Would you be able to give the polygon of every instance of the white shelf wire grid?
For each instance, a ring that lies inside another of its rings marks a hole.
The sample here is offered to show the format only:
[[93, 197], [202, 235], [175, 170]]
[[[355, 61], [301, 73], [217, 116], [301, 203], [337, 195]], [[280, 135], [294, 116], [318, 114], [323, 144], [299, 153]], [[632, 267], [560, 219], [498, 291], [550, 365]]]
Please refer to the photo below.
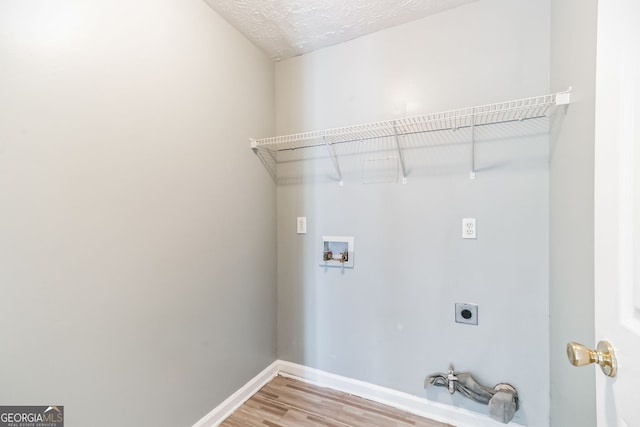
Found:
[[557, 94], [551, 94], [441, 112], [410, 117], [323, 130], [251, 140], [251, 147], [259, 154], [261, 159], [274, 178], [277, 173], [277, 164], [284, 159], [301, 159], [305, 156], [292, 153], [298, 150], [325, 147], [357, 141], [378, 140], [382, 138], [394, 138], [424, 133], [469, 128], [473, 126], [482, 126], [550, 117], [559, 105], [568, 104], [568, 92], [561, 92]]

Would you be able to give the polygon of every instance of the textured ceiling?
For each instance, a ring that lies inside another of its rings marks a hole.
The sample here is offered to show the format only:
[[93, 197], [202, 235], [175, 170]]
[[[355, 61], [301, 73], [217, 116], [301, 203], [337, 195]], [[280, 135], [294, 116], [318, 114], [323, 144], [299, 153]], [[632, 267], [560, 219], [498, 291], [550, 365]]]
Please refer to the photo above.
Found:
[[279, 0], [203, 0], [273, 59], [278, 60], [310, 52], [318, 49], [336, 44], [462, 5], [477, 0]]

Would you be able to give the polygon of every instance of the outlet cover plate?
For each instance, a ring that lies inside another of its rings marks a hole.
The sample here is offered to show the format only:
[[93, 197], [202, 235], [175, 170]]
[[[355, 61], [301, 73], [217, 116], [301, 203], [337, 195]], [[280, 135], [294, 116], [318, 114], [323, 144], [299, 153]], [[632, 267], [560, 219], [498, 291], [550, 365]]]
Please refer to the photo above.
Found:
[[297, 230], [297, 234], [306, 234], [307, 232], [307, 218], [305, 217], [297, 217], [296, 224]]
[[477, 304], [471, 303], [455, 303], [455, 322], [458, 323], [473, 325], [478, 325], [478, 308]]
[[462, 239], [476, 239], [476, 218], [462, 218]]

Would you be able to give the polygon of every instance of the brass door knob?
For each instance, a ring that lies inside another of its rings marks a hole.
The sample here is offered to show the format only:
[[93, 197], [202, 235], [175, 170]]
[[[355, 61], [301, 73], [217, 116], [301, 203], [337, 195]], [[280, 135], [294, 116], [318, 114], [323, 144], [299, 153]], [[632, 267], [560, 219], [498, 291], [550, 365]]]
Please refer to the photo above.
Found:
[[600, 366], [604, 374], [610, 377], [615, 377], [617, 372], [617, 364], [613, 347], [606, 341], [600, 341], [597, 345], [597, 350], [592, 350], [581, 344], [574, 342], [567, 343], [567, 355], [571, 364], [575, 366], [583, 366], [595, 363]]

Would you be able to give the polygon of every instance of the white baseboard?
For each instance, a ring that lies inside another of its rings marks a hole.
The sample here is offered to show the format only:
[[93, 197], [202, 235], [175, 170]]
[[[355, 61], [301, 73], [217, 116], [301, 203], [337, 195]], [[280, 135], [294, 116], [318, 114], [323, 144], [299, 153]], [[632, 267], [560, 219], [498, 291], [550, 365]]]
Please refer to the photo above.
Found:
[[[192, 427], [216, 427], [234, 411], [274, 377], [279, 374], [347, 393], [394, 407], [421, 416], [460, 427], [504, 427], [504, 424], [494, 420], [488, 416], [464, 409], [429, 400], [387, 388], [297, 364], [285, 361], [277, 360]], [[519, 427], [525, 427], [511, 421], [510, 426]]]
[[210, 412], [204, 417], [193, 425], [193, 427], [214, 427], [220, 424], [245, 402], [278, 374], [280, 361], [278, 360], [269, 366]]

